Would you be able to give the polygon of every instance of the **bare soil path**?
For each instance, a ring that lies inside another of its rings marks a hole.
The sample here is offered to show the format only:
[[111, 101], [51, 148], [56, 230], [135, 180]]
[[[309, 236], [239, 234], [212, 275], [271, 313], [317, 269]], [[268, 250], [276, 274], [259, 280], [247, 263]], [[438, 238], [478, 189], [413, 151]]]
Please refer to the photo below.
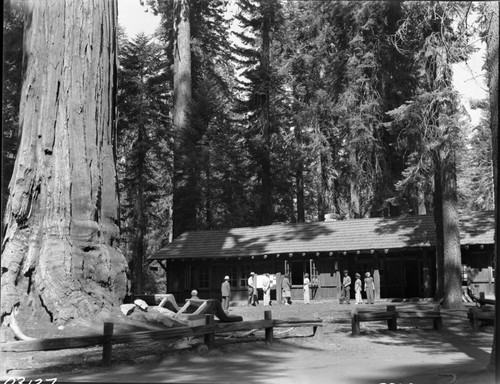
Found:
[[[244, 320], [263, 319], [264, 309], [271, 309], [275, 318], [299, 317], [308, 318], [316, 316], [323, 318], [325, 323], [321, 337], [311, 337], [312, 328], [275, 328], [275, 343], [268, 345], [264, 342], [264, 332], [259, 330], [251, 334], [233, 334], [216, 338], [216, 349], [207, 352], [197, 348], [203, 340], [185, 340], [168, 346], [159, 345], [116, 346], [113, 350], [114, 361], [111, 367], [100, 367], [99, 362], [101, 350], [72, 351], [73, 356], [54, 358], [63, 351], [37, 353], [31, 357], [31, 366], [39, 364], [37, 369], [22, 369], [25, 365], [19, 365], [9, 372], [14, 377], [22, 376], [31, 379], [56, 377], [59, 382], [205, 383], [314, 383], [357, 383], [361, 384], [384, 383], [431, 383], [494, 384], [493, 372], [485, 370], [489, 362], [493, 336], [493, 326], [485, 326], [479, 331], [471, 331], [465, 311], [444, 311], [444, 331], [434, 331], [430, 320], [398, 320], [398, 332], [388, 331], [384, 322], [361, 323], [361, 336], [355, 337], [350, 336], [350, 307], [332, 302], [316, 302], [306, 305], [299, 302], [290, 306], [256, 307], [232, 307], [230, 313], [243, 316]], [[398, 307], [411, 309], [431, 306], [424, 303], [398, 303]], [[387, 303], [380, 303], [375, 306], [383, 311]]]

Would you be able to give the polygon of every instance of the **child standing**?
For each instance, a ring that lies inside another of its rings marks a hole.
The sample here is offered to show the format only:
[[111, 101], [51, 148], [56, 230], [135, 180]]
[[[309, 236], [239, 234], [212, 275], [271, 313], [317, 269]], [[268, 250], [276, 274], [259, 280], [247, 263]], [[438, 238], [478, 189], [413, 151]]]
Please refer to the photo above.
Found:
[[355, 304], [362, 304], [362, 297], [361, 293], [362, 289], [361, 275], [358, 273], [356, 273], [355, 276], [356, 277], [354, 291], [355, 289], [355, 300], [356, 300]]
[[348, 270], [344, 270], [344, 276], [342, 282], [341, 295], [340, 300], [340, 304], [344, 304], [344, 300], [347, 304], [350, 304], [350, 295], [351, 279], [349, 275], [348, 274]]

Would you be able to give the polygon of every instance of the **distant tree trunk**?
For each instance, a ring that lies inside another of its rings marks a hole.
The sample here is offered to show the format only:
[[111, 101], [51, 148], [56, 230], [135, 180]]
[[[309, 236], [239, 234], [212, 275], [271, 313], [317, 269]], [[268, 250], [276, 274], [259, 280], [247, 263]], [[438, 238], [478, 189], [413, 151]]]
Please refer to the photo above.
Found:
[[325, 216], [327, 212], [327, 201], [326, 196], [327, 192], [326, 187], [324, 181], [325, 178], [324, 173], [326, 171], [324, 161], [325, 163], [324, 157], [321, 153], [319, 157], [318, 168], [317, 194], [318, 219], [318, 221], [325, 221]]
[[301, 160], [297, 163], [296, 174], [296, 184], [297, 192], [296, 190], [297, 206], [297, 223], [305, 223], [305, 215], [304, 192], [304, 185], [303, 164]]
[[145, 179], [147, 170], [146, 161], [146, 152], [143, 147], [148, 147], [146, 139], [147, 135], [143, 121], [138, 128], [138, 138], [134, 150], [137, 151], [137, 166], [139, 170], [137, 184], [136, 197], [133, 202], [134, 206], [134, 232], [135, 230], [133, 249], [133, 274], [134, 278], [132, 284], [132, 292], [136, 294], [144, 294], [144, 263], [146, 250], [145, 241], [145, 237], [148, 225], [145, 213], [146, 209], [145, 199], [147, 198], [145, 189], [146, 183]]
[[[296, 182], [296, 188], [297, 210], [297, 222], [301, 223], [305, 223], [305, 215], [304, 192], [304, 176], [303, 172], [304, 164], [301, 153], [300, 153], [296, 162], [295, 178]], [[296, 127], [294, 131], [295, 135], [296, 143], [301, 152], [302, 148], [302, 132], [300, 122], [297, 121]]]
[[174, 81], [173, 122], [175, 131], [174, 154], [174, 187], [173, 236], [176, 237], [190, 226], [191, 222], [196, 221], [196, 206], [189, 199], [185, 199], [184, 192], [188, 187], [188, 183], [189, 173], [186, 169], [186, 164], [181, 154], [183, 142], [183, 139], [190, 127], [190, 110], [192, 99], [191, 54], [190, 0], [175, 0], [175, 4], [174, 11], [176, 15], [174, 19], [175, 42], [174, 47]]
[[455, 156], [453, 150], [447, 156], [447, 163], [443, 175], [442, 185], [443, 191], [442, 211], [443, 229], [444, 272], [444, 296], [443, 307], [449, 309], [463, 307], [462, 296], [461, 254], [460, 243], [459, 219], [457, 209], [458, 202], [457, 191], [456, 166]]
[[438, 301], [444, 298], [444, 250], [443, 227], [442, 190], [442, 172], [441, 159], [436, 153], [434, 163], [435, 163], [434, 180], [434, 218], [436, 233], [436, 285], [435, 300]]
[[117, 1], [79, 2], [63, 0], [50, 2], [32, 0], [25, 3], [24, 63], [26, 67], [20, 109], [22, 137], [10, 185], [10, 193], [6, 211], [6, 230], [3, 242], [1, 294], [2, 319], [16, 306], [36, 316], [48, 315], [51, 320], [61, 323], [77, 318], [88, 318], [119, 304], [128, 293], [127, 262], [114, 243], [119, 233], [114, 144], [115, 140], [116, 20]]
[[[495, 239], [495, 264], [498, 277], [498, 269], [500, 264], [499, 249], [499, 206], [500, 202], [499, 197], [498, 172], [498, 91], [499, 61], [499, 3], [495, 1], [487, 4], [486, 9], [491, 18], [486, 32], [487, 40], [487, 59], [486, 63], [488, 78], [490, 109], [490, 125], [492, 133], [493, 170], [494, 176], [495, 202]], [[496, 365], [496, 351], [499, 347], [500, 340], [498, 336], [498, 319], [500, 319], [500, 306], [496, 304], [495, 308], [497, 325], [494, 331], [494, 339], [490, 361], [490, 368], [495, 369], [495, 381], [500, 383], [500, 371]], [[497, 300], [500, 296], [500, 284], [495, 283], [495, 296]]]
[[[349, 181], [350, 189], [350, 205], [349, 210], [350, 218], [360, 218], [360, 201], [359, 186], [355, 175], [351, 173], [351, 176]], [[351, 167], [355, 167], [357, 162], [356, 155], [353, 149], [350, 154], [350, 161]], [[352, 168], [355, 169], [357, 168]]]
[[262, 225], [272, 224], [273, 220], [272, 186], [271, 163], [270, 153], [271, 143], [270, 110], [270, 77], [270, 42], [271, 20], [271, 4], [262, 4], [263, 15], [262, 38], [262, 45], [261, 60], [260, 64], [262, 73], [264, 77], [263, 88], [260, 92], [259, 97], [259, 104], [261, 127], [263, 133], [264, 139], [261, 161], [262, 179]]

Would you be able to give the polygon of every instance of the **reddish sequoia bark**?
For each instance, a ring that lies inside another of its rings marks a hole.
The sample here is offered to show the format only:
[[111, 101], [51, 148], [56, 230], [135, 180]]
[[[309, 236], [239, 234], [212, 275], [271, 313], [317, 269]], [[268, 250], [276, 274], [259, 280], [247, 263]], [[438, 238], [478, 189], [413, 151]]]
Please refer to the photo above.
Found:
[[116, 55], [116, 1], [76, 1], [64, 0], [44, 1], [32, 0], [26, 2], [26, 12], [24, 53], [26, 72], [21, 96], [20, 123], [22, 138], [10, 187], [10, 194], [6, 214], [6, 230], [2, 249], [2, 319], [18, 305], [36, 315], [45, 312], [56, 322], [65, 322], [76, 317], [89, 317], [120, 303], [128, 291], [127, 262], [114, 243], [119, 231], [117, 224], [118, 206], [114, 157], [114, 139]]

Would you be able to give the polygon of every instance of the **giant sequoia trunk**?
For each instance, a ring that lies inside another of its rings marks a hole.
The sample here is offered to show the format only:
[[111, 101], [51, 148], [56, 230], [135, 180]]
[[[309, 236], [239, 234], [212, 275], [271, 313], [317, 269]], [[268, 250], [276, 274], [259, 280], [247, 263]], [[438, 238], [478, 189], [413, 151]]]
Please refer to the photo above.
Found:
[[52, 2], [33, 0], [26, 2], [24, 56], [25, 74], [20, 107], [20, 124], [22, 137], [10, 186], [10, 193], [6, 213], [6, 229], [3, 244], [1, 294], [2, 319], [18, 305], [36, 315], [47, 313], [53, 321], [61, 323], [77, 317], [89, 317], [120, 303], [128, 291], [127, 262], [114, 243], [120, 231], [117, 225], [118, 205], [113, 145], [114, 141], [116, 54], [116, 2], [112, 0], [91, 2], [62, 0]]
[[[487, 4], [487, 13], [490, 17], [489, 24], [487, 30], [487, 59], [486, 66], [488, 70], [489, 102], [490, 100], [490, 125], [492, 132], [493, 168], [495, 192], [495, 259], [494, 263], [497, 271], [500, 264], [499, 251], [499, 220], [498, 222], [499, 213], [498, 209], [499, 203], [498, 168], [498, 96], [499, 56], [499, 3], [495, 1]], [[495, 375], [496, 382], [500, 382], [500, 371], [496, 365], [496, 353], [500, 340], [498, 337], [498, 326], [495, 326], [494, 339], [490, 363], [490, 368], [496, 368]], [[500, 284], [495, 284], [495, 296], [497, 300], [500, 296]], [[500, 306], [496, 305], [495, 308], [497, 325], [500, 318]]]

